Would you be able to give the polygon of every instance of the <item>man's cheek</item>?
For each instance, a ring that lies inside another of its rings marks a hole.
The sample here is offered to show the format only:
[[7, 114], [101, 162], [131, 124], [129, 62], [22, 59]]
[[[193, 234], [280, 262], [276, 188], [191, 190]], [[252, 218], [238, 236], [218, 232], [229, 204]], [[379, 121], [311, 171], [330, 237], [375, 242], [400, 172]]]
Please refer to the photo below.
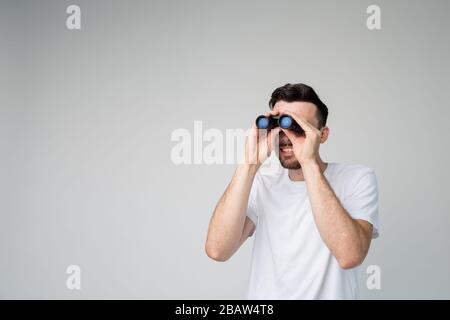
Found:
[[305, 139], [303, 138], [297, 138], [295, 142], [295, 146], [299, 148], [300, 148], [304, 145]]

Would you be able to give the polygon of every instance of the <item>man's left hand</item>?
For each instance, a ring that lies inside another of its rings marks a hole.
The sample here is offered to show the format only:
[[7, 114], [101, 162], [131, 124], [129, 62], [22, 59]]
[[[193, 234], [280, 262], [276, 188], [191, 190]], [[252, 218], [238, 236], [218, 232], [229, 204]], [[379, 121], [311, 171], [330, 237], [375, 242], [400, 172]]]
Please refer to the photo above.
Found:
[[301, 165], [317, 162], [318, 156], [319, 147], [321, 142], [322, 131], [316, 128], [305, 119], [302, 117], [294, 114], [290, 112], [282, 112], [290, 116], [302, 127], [305, 132], [304, 134], [300, 135], [297, 133], [288, 129], [282, 129], [293, 145], [294, 154]]

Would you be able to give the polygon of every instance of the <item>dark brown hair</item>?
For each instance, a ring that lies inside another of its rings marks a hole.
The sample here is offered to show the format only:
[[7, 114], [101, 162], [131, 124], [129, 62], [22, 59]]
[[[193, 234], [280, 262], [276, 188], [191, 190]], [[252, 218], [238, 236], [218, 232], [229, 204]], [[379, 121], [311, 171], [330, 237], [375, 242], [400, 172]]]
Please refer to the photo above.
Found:
[[314, 104], [317, 108], [316, 114], [318, 119], [319, 129], [325, 126], [327, 121], [328, 113], [328, 109], [326, 105], [322, 102], [312, 87], [301, 83], [295, 84], [288, 84], [278, 88], [272, 93], [271, 98], [269, 102], [270, 109], [273, 109], [274, 105], [279, 101], [294, 102], [309, 102]]

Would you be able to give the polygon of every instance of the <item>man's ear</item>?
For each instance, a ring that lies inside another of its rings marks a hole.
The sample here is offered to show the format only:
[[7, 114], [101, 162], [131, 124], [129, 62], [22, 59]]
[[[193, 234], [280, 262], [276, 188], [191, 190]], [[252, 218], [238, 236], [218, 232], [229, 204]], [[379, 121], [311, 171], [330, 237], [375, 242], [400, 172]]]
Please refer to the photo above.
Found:
[[329, 128], [325, 126], [321, 130], [321, 135], [320, 142], [321, 144], [325, 142], [328, 138], [328, 137], [330, 130]]

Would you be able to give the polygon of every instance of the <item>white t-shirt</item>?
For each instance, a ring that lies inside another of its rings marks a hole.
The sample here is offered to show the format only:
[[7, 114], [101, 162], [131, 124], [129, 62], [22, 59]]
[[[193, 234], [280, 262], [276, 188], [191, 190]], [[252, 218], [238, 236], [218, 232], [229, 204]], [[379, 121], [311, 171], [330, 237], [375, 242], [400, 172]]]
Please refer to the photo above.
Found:
[[[251, 270], [247, 299], [356, 299], [358, 295], [357, 274], [358, 268], [343, 270], [322, 239], [314, 221], [305, 181], [290, 181], [287, 168], [265, 173], [259, 171], [255, 177], [249, 199], [247, 215], [256, 225]], [[366, 220], [374, 226], [373, 238], [377, 238], [379, 227], [377, 180], [373, 170], [365, 166], [341, 163], [329, 163], [324, 174], [344, 208], [353, 218]]]

